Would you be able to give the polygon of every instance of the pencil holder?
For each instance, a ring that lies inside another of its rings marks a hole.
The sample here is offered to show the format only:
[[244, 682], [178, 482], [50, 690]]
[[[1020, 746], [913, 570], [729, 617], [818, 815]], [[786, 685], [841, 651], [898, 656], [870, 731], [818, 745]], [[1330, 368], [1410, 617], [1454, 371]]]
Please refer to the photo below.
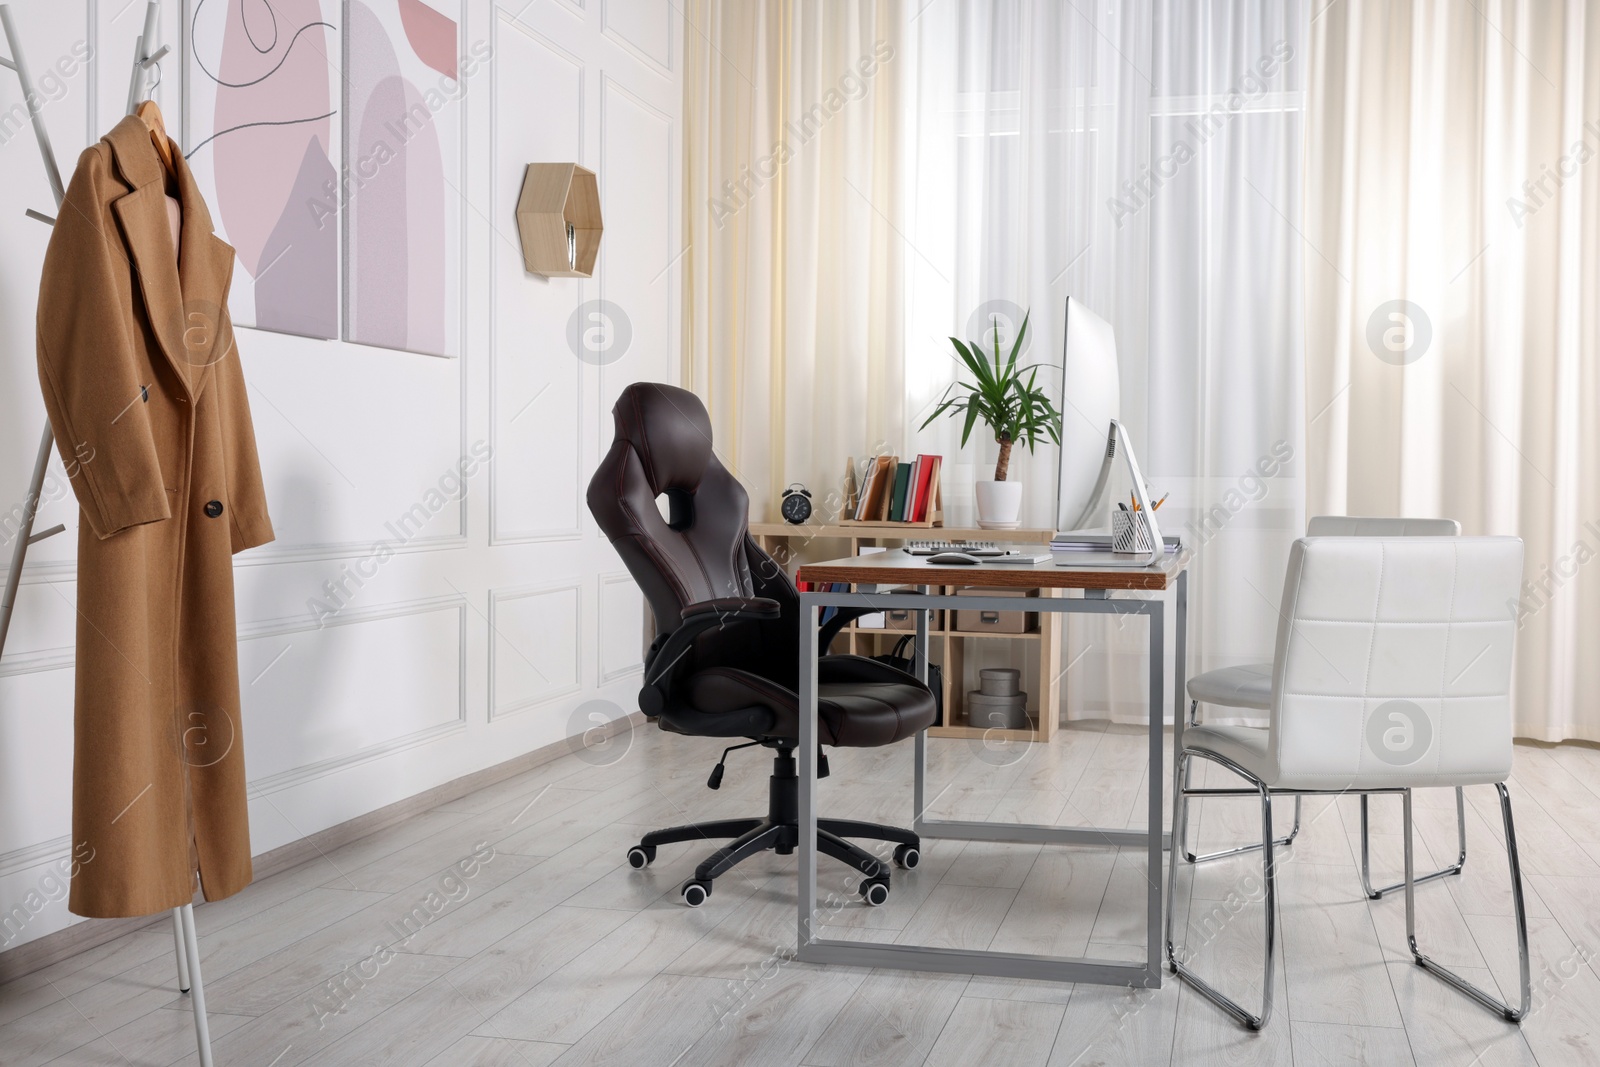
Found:
[[1137, 513], [1120, 509], [1112, 511], [1112, 547], [1114, 552], [1123, 553], [1147, 553], [1152, 550], [1146, 525], [1137, 519]]

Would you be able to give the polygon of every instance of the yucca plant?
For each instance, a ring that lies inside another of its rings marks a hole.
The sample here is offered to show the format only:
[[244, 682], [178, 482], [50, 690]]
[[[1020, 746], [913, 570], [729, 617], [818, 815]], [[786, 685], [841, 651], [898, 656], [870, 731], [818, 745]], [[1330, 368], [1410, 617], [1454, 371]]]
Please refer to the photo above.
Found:
[[1043, 389], [1035, 385], [1039, 365], [1017, 366], [1028, 325], [1026, 314], [1007, 357], [1001, 354], [998, 321], [993, 331], [992, 361], [979, 342], [968, 344], [950, 336], [958, 357], [975, 380], [953, 382], [921, 428], [947, 413], [955, 417], [965, 412], [961, 445], [965, 447], [979, 419], [992, 430], [1000, 447], [993, 480], [1006, 481], [1013, 444], [1022, 443], [1031, 453], [1046, 436], [1059, 447], [1061, 415]]

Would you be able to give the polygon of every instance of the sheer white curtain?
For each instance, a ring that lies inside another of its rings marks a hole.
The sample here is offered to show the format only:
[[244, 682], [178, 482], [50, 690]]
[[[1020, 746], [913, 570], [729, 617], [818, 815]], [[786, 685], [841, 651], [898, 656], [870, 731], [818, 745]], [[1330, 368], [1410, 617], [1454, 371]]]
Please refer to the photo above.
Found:
[[685, 215], [690, 239], [685, 253], [683, 385], [699, 394], [710, 410], [718, 455], [748, 488], [754, 520], [775, 520], [783, 486], [800, 480], [814, 492], [818, 517], [833, 518], [847, 460], [902, 438], [902, 263], [906, 251], [897, 219], [902, 115], [897, 92], [903, 65], [896, 45], [904, 23], [899, 0], [799, 3], [782, 0], [690, 0], [686, 6], [685, 141]]
[[1521, 535], [1526, 551], [1524, 596], [1506, 610], [1517, 618], [1516, 733], [1547, 741], [1600, 739], [1600, 658], [1592, 654], [1600, 613], [1600, 449], [1600, 319], [1595, 312], [1600, 250], [1600, 10], [1582, 0], [1344, 1], [1315, 22], [1310, 55], [1312, 107], [1308, 124], [1307, 181], [1308, 294], [1307, 411], [1327, 413], [1310, 425], [1308, 460], [1310, 505], [1330, 510], [1459, 518], [1468, 533]]
[[[907, 450], [945, 454], [947, 520], [970, 519], [973, 480], [992, 476], [995, 445], [974, 443], [962, 451], [955, 421], [916, 429], [957, 372], [946, 335], [972, 338], [991, 315], [1030, 310], [1031, 361], [1060, 363], [1065, 299], [1077, 297], [1116, 328], [1122, 377], [1122, 411], [1155, 494], [1171, 493], [1161, 515], [1166, 532], [1182, 535], [1191, 550], [1190, 671], [1270, 658], [1288, 546], [1303, 529], [1301, 146], [1308, 14], [1303, 0], [1132, 0], [1112, 5], [1066, 0], [933, 0], [907, 7], [905, 39], [905, 353]], [[1144, 721], [1143, 636], [1100, 620], [1073, 621], [1067, 638], [1065, 702], [1074, 715]], [[1023, 479], [1025, 525], [1054, 526], [1055, 449], [1013, 455], [1011, 477]]]

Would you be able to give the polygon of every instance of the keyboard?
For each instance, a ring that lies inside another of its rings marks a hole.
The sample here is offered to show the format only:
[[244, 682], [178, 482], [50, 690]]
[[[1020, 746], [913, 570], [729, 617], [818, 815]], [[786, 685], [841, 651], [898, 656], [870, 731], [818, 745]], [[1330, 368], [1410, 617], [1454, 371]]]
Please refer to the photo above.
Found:
[[996, 557], [1008, 555], [1009, 549], [994, 542], [955, 542], [944, 540], [911, 540], [903, 547], [906, 553], [917, 556], [926, 556], [949, 552], [956, 552], [978, 557]]

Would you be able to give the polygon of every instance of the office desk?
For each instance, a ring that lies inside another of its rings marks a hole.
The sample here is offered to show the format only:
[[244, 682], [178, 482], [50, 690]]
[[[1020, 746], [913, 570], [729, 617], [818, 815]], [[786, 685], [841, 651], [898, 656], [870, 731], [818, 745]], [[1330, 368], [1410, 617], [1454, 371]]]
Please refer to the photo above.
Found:
[[[1182, 742], [1187, 575], [1170, 556], [1168, 568], [1077, 570], [1048, 563], [1027, 565], [936, 566], [922, 558], [895, 551], [801, 566], [795, 576], [803, 581], [916, 587], [899, 592], [807, 592], [800, 595], [802, 613], [799, 682], [801, 710], [798, 750], [800, 786], [798, 959], [811, 962], [1154, 988], [1160, 987], [1163, 828], [1163, 600], [1113, 598], [1114, 591], [1174, 591], [1175, 641], [1174, 729]], [[1146, 617], [1149, 656], [1148, 824], [1141, 830], [926, 819], [926, 731], [914, 739], [913, 828], [924, 838], [1058, 845], [1143, 846], [1147, 849], [1147, 949], [1144, 963], [822, 939], [818, 934], [816, 820], [818, 616], [822, 606], [915, 609], [918, 671], [926, 681], [929, 609], [1017, 610], [1015, 597], [929, 595], [922, 588], [949, 585], [985, 588], [1037, 588], [1043, 593], [1026, 604], [1029, 611]], [[1077, 589], [1082, 597], [1064, 595]]]

